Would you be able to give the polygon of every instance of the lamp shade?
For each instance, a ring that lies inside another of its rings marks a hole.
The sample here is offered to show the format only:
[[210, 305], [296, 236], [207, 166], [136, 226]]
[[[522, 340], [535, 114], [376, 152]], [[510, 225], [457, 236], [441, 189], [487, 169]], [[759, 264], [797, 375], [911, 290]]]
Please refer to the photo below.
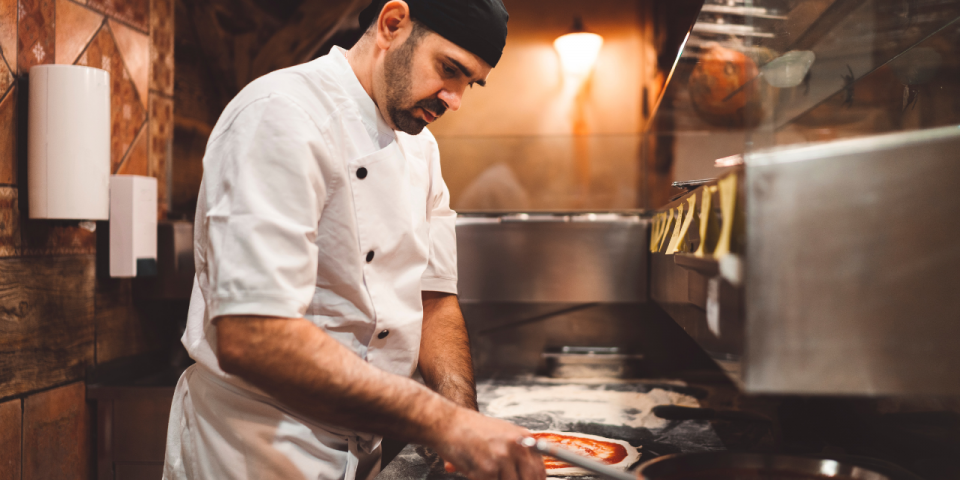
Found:
[[554, 46], [559, 55], [564, 72], [572, 75], [581, 76], [587, 75], [593, 67], [603, 43], [603, 38], [598, 34], [586, 32], [573, 32], [558, 37], [554, 42]]
[[30, 68], [28, 107], [27, 177], [28, 189], [29, 217], [36, 219], [108, 220], [109, 216], [109, 195], [111, 166], [110, 79], [106, 71], [89, 67], [69, 65], [41, 65]]

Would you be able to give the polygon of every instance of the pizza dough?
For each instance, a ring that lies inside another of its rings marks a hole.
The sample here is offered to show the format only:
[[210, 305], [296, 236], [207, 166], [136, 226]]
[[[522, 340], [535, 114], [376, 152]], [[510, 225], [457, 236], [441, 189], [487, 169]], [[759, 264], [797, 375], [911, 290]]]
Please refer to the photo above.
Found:
[[[624, 441], [574, 432], [535, 431], [531, 433], [534, 438], [541, 439], [577, 454], [606, 464], [614, 468], [626, 470], [640, 459], [639, 447], [635, 447]], [[547, 476], [556, 477], [595, 476], [592, 472], [573, 466], [551, 457], [545, 455], [544, 459]]]
[[658, 388], [645, 392], [604, 390], [582, 385], [558, 385], [554, 386], [500, 386], [482, 393], [490, 400], [482, 408], [483, 413], [498, 418], [510, 420], [523, 425], [512, 418], [536, 415], [547, 415], [554, 419], [551, 425], [544, 425], [540, 428], [564, 428], [568, 425], [582, 422], [636, 428], [658, 429], [666, 427], [669, 421], [658, 417], [651, 412], [657, 405], [676, 405], [692, 407], [700, 407], [696, 399], [687, 395]]

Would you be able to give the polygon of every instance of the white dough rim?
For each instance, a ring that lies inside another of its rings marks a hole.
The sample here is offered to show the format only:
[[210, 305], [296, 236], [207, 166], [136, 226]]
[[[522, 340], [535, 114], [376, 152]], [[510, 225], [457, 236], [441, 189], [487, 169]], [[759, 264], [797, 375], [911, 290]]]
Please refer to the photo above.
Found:
[[[589, 439], [594, 440], [619, 444], [625, 448], [627, 453], [626, 458], [615, 464], [608, 464], [610, 467], [626, 471], [629, 466], [637, 462], [640, 458], [640, 447], [634, 447], [625, 441], [575, 432], [547, 431], [531, 431], [531, 433], [538, 434], [552, 434]], [[597, 476], [595, 474], [579, 467], [573, 466], [569, 467], [549, 470], [546, 472], [548, 477], [566, 477]]]

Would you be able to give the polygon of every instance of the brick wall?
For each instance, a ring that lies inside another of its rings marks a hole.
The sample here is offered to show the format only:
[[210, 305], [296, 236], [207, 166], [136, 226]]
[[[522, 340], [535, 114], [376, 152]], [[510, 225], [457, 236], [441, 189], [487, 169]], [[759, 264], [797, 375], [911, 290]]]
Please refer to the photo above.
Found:
[[111, 76], [111, 160], [113, 173], [149, 175], [159, 179], [159, 217], [164, 219], [168, 206], [170, 156], [172, 151], [174, 67], [173, 0], [0, 0], [0, 479], [88, 478], [93, 470], [93, 419], [85, 399], [84, 374], [97, 365], [162, 349], [162, 326], [133, 302], [130, 282], [96, 275], [97, 233], [70, 221], [29, 220], [26, 202], [26, 156], [27, 94], [30, 66], [42, 64], [75, 64], [105, 69]]

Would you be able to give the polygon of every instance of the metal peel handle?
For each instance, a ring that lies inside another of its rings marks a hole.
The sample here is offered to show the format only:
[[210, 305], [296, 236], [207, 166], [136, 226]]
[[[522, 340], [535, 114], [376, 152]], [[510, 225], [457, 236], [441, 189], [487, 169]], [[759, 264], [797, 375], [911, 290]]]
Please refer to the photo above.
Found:
[[591, 459], [586, 458], [552, 444], [544, 440], [538, 440], [532, 437], [525, 437], [520, 440], [520, 444], [525, 447], [535, 450], [542, 454], [556, 458], [562, 461], [589, 471], [603, 477], [613, 480], [636, 480], [635, 476], [627, 472], [622, 471]]

